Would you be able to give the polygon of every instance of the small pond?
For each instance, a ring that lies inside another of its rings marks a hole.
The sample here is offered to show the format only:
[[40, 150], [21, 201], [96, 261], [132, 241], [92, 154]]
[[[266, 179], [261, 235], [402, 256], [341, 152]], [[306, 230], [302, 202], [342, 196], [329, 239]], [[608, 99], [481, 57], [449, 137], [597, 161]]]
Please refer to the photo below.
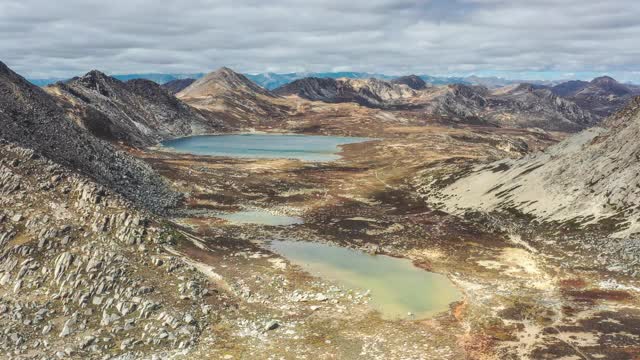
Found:
[[312, 274], [352, 289], [369, 290], [371, 297], [371, 305], [382, 314], [384, 319], [423, 319], [448, 310], [451, 303], [462, 299], [462, 294], [447, 277], [415, 267], [409, 260], [380, 255], [373, 255], [357, 250], [319, 243], [294, 241], [273, 241], [269, 243], [269, 248]]

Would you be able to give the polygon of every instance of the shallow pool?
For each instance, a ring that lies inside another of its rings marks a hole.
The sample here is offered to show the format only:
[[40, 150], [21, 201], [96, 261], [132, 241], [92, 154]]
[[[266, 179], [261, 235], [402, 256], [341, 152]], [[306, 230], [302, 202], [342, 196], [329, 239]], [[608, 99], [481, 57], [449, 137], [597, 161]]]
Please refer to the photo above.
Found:
[[426, 318], [449, 309], [450, 304], [462, 298], [462, 294], [447, 277], [415, 267], [410, 260], [378, 255], [373, 255], [357, 250], [313, 242], [289, 241], [271, 241], [269, 246], [274, 251], [313, 274], [322, 278], [334, 281], [348, 288], [371, 291], [371, 305], [381, 313], [383, 318], [390, 319], [408, 318], [415, 319]]
[[241, 134], [239, 135], [216, 135], [196, 136], [164, 141], [162, 145], [178, 152], [202, 155], [259, 158], [285, 158], [298, 159], [306, 161], [330, 161], [339, 159], [340, 145], [369, 141], [372, 138], [352, 137], [324, 136], [289, 134]]

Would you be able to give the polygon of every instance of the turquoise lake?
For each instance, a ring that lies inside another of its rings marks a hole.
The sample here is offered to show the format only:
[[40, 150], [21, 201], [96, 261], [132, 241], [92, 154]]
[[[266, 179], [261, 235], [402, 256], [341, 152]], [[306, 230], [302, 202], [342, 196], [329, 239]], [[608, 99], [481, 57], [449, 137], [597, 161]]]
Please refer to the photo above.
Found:
[[163, 142], [162, 145], [178, 152], [199, 155], [257, 158], [280, 158], [297, 159], [307, 161], [331, 161], [339, 159], [340, 145], [356, 143], [374, 140], [370, 138], [354, 137], [324, 136], [289, 134], [239, 134], [237, 135], [216, 135], [196, 136], [176, 139]]
[[274, 241], [269, 242], [269, 248], [312, 274], [355, 290], [370, 291], [371, 300], [370, 304], [386, 319], [423, 319], [448, 310], [451, 303], [462, 299], [462, 294], [447, 277], [415, 267], [410, 260], [380, 255], [373, 255], [357, 250], [319, 243], [298, 241]]

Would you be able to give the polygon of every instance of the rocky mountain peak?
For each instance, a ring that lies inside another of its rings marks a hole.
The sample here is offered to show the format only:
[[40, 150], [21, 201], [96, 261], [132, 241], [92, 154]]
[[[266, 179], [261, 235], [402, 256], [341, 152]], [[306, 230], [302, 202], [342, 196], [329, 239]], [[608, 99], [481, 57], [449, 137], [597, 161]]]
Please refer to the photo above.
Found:
[[306, 99], [333, 102], [332, 99], [338, 95], [339, 80], [329, 78], [305, 77], [284, 85], [273, 90], [275, 94], [283, 96], [295, 95]]
[[86, 74], [79, 78], [79, 80], [89, 82], [89, 81], [98, 82], [110, 82], [118, 79], [113, 78], [98, 70], [94, 69], [86, 73]]
[[237, 76], [241, 74], [237, 73], [229, 67], [223, 66], [216, 70], [215, 73], [224, 74], [232, 76]]
[[204, 78], [213, 78], [224, 79], [228, 81], [243, 81], [243, 79], [241, 78], [244, 76], [240, 74], [227, 67], [222, 67], [204, 76]]
[[182, 103], [170, 93], [162, 86], [153, 81], [145, 79], [133, 79], [124, 83], [127, 89], [133, 93], [138, 95], [148, 100], [154, 100], [159, 104], [167, 104], [177, 108], [186, 108], [186, 105]]
[[416, 75], [412, 74], [413, 75], [403, 76], [392, 80], [391, 83], [398, 84], [402, 84], [406, 85], [415, 90], [419, 90], [424, 89], [427, 85], [425, 81], [423, 79]]
[[589, 82], [577, 80], [566, 82], [555, 86], [551, 89], [555, 94], [571, 101], [577, 104], [582, 108], [588, 110], [601, 117], [604, 118], [623, 108], [626, 103], [633, 95], [633, 89], [625, 84], [621, 84], [610, 76], [602, 76], [594, 79]]
[[270, 97], [275, 97], [272, 93], [254, 83], [242, 74], [238, 73], [227, 67], [223, 67], [206, 75], [202, 78], [197, 80], [177, 94], [178, 97], [193, 97], [214, 96], [231, 91], [251, 92], [257, 94]]
[[11, 72], [11, 71], [8, 66], [1, 61], [0, 62], [0, 73], [3, 74], [7, 74]]
[[609, 76], [602, 76], [600, 77], [594, 78], [591, 82], [591, 83], [596, 84], [618, 84], [618, 82], [613, 78]]
[[75, 78], [68, 82], [70, 84], [77, 83], [84, 87], [98, 92], [105, 96], [111, 96], [112, 92], [110, 87], [123, 84], [121, 81], [109, 76], [102, 72], [97, 70], [92, 70], [87, 73], [81, 77]]
[[591, 82], [592, 84], [597, 86], [603, 90], [611, 93], [617, 96], [622, 96], [627, 95], [632, 93], [632, 90], [626, 86], [620, 83], [614, 79], [608, 76], [603, 76], [593, 79]]

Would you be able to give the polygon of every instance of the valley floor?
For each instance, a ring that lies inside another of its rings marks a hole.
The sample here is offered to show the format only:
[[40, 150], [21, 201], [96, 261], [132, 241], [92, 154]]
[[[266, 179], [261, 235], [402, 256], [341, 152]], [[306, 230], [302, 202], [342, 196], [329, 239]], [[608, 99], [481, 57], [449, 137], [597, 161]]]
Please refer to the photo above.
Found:
[[[377, 141], [343, 146], [343, 160], [330, 163], [308, 163], [292, 160], [254, 160], [184, 155], [158, 150], [137, 153], [172, 182], [174, 188], [189, 195], [184, 205], [171, 218], [186, 234], [174, 250], [187, 256], [197, 268], [209, 274], [235, 299], [236, 309], [213, 326], [187, 358], [334, 359], [558, 359], [636, 359], [640, 351], [640, 283], [634, 278], [611, 271], [595, 260], [596, 254], [575, 244], [582, 243], [598, 244], [606, 237], [577, 240], [583, 235], [567, 227], [543, 228], [515, 214], [459, 217], [440, 211], [425, 190], [425, 177], [437, 183], [477, 162], [521, 155], [522, 149], [542, 149], [562, 135], [520, 130], [428, 126], [388, 128], [376, 133]], [[283, 239], [325, 242], [409, 259], [426, 270], [445, 274], [464, 292], [464, 300], [450, 305], [450, 310], [427, 320], [384, 320], [367, 305], [369, 296], [312, 276], [265, 248], [265, 241]], [[260, 208], [274, 213], [302, 217], [306, 223], [283, 227], [232, 224], [215, 217], [218, 213]]]

